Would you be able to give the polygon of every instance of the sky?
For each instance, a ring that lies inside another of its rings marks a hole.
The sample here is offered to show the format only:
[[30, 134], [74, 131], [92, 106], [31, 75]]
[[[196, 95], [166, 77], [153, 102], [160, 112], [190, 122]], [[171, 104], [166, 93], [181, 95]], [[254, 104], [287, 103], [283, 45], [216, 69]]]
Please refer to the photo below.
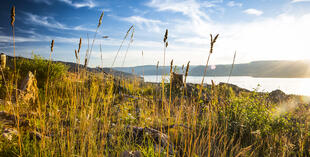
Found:
[[[83, 61], [88, 45], [88, 37], [90, 46], [94, 38], [100, 15], [104, 11], [103, 19], [95, 40], [89, 65], [93, 67], [100, 66], [111, 67], [118, 50], [128, 29], [133, 25], [135, 29], [133, 41], [129, 47], [124, 66], [155, 65], [159, 62], [162, 66], [164, 61], [164, 45], [163, 40], [166, 28], [168, 31], [168, 45], [166, 53], [166, 65], [173, 59], [175, 64], [182, 65], [190, 61], [192, 65], [201, 65], [206, 63], [210, 46], [210, 34], [220, 34], [215, 46], [210, 62], [212, 64], [231, 64], [235, 51], [237, 52], [236, 63], [245, 63], [260, 60], [310, 60], [310, 0], [1, 0], [0, 11], [0, 51], [13, 56], [12, 28], [10, 26], [10, 9], [14, 4], [16, 8], [15, 37], [16, 41], [16, 56], [30, 57], [35, 54], [48, 58], [51, 40], [56, 40], [52, 59], [64, 61], [75, 62], [74, 50], [78, 48], [79, 39], [82, 38], [82, 47], [80, 55]], [[114, 66], [122, 66], [130, 38], [130, 34], [119, 53]], [[102, 54], [103, 60], [101, 61], [100, 45], [102, 45]], [[110, 36], [106, 40], [103, 36]]]

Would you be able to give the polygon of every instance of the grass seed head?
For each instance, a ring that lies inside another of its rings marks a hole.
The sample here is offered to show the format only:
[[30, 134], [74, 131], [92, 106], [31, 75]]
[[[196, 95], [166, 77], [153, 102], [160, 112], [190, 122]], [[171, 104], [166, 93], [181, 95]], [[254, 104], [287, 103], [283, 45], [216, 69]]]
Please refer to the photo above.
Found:
[[80, 51], [82, 42], [82, 38], [81, 37], [79, 43], [78, 54]]
[[52, 40], [51, 45], [51, 52], [53, 52], [54, 44], [54, 40]]
[[99, 19], [98, 26], [97, 25], [98, 29], [102, 23], [102, 19], [104, 14], [104, 11], [103, 11]]
[[158, 69], [159, 65], [159, 61], [157, 61], [156, 69]]
[[212, 34], [210, 34], [211, 39], [210, 42], [210, 52], [208, 53], [212, 54], [213, 52], [213, 48], [216, 41], [219, 35], [219, 34], [216, 35], [214, 39], [213, 38]]
[[172, 75], [173, 67], [173, 60], [171, 60], [170, 68], [170, 72]]
[[76, 49], [75, 50], [75, 56], [78, 61], [78, 53]]
[[15, 17], [15, 6], [13, 6], [11, 10], [11, 26], [14, 27]]
[[189, 68], [190, 64], [190, 60], [187, 64], [185, 75], [185, 79], [188, 75]]
[[88, 66], [87, 65], [87, 58], [85, 58], [84, 67]]
[[165, 44], [167, 42], [168, 36], [168, 30], [167, 28], [164, 36], [164, 40], [163, 40]]

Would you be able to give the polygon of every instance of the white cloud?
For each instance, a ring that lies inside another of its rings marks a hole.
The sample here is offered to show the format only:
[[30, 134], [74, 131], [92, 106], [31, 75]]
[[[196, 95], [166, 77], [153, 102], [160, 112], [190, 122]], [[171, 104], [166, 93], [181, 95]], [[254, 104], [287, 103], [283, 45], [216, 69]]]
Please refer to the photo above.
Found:
[[[93, 8], [97, 6], [97, 2], [96, 4], [95, 0], [86, 0], [78, 1], [78, 2], [75, 0], [76, 1], [70, 0], [59, 0], [57, 1], [63, 2], [73, 7], [78, 8], [88, 7], [89, 8]], [[44, 4], [50, 5], [54, 2], [56, 1], [48, 0], [33, 0], [34, 2], [39, 3], [46, 3]]]
[[304, 2], [310, 2], [310, 0], [292, 0], [291, 3], [295, 3]]
[[[15, 42], [19, 43], [20, 42], [34, 42], [39, 41], [41, 40], [29, 37], [24, 37], [16, 36], [15, 38]], [[13, 40], [12, 36], [8, 36], [0, 35], [0, 43], [11, 43]]]
[[160, 25], [164, 24], [161, 21], [157, 20], [149, 19], [139, 16], [129, 16], [131, 17], [121, 18], [123, 20], [131, 23], [134, 24], [143, 29], [145, 26], [146, 28], [149, 32], [156, 31], [154, 32], [159, 32], [160, 30], [159, 24]]
[[[167, 56], [174, 58], [176, 64], [183, 64], [190, 59], [192, 64], [204, 64], [208, 52], [210, 39], [209, 34], [215, 34], [219, 32], [220, 36], [215, 46], [213, 56], [212, 54], [211, 64], [230, 64], [235, 50], [237, 50], [238, 56], [237, 62], [242, 63], [257, 60], [274, 60], [310, 59], [310, 48], [307, 43], [310, 39], [310, 33], [308, 29], [310, 26], [310, 14], [305, 14], [301, 16], [297, 16], [286, 14], [282, 14], [274, 17], [255, 19], [249, 22], [238, 22], [227, 24], [222, 24], [206, 18], [207, 14], [203, 13], [203, 9], [198, 1], [190, 0], [194, 3], [187, 3], [183, 1], [173, 0], [153, 0], [146, 5], [154, 8], [158, 11], [165, 12], [169, 11], [173, 13], [178, 12], [183, 14], [185, 18], [174, 19], [168, 23], [169, 31], [169, 45], [167, 51]], [[250, 10], [249, 13], [257, 15], [263, 14], [262, 11]], [[153, 50], [162, 51], [159, 47]], [[160, 52], [158, 55], [162, 55]]]
[[96, 7], [96, 3], [92, 0], [85, 0], [81, 2], [73, 2], [73, 0], [58, 0], [65, 3], [76, 8], [80, 8], [85, 7], [91, 8]]
[[39, 3], [44, 3], [50, 5], [51, 3], [51, 1], [49, 0], [33, 0], [34, 2]]
[[230, 7], [242, 7], [243, 5], [244, 4], [233, 1], [230, 1], [226, 4]]
[[202, 3], [205, 5], [203, 5], [199, 3], [194, 0], [181, 1], [179, 0], [151, 0], [148, 4], [147, 2], [147, 6], [158, 9], [156, 10], [159, 11], [169, 11], [181, 13], [184, 15], [189, 17], [197, 22], [201, 21], [202, 20], [208, 20], [210, 19], [208, 15], [200, 9], [203, 7], [209, 7], [213, 6], [209, 3]]
[[27, 24], [31, 24], [43, 26], [49, 28], [56, 29], [67, 30], [82, 31], [86, 31], [93, 32], [96, 30], [92, 29], [86, 28], [82, 26], [80, 26], [70, 27], [57, 21], [52, 17], [48, 16], [41, 16], [30, 13], [25, 13], [27, 17]]
[[251, 8], [251, 9], [244, 10], [244, 13], [251, 15], [254, 15], [259, 16], [263, 14], [263, 11]]

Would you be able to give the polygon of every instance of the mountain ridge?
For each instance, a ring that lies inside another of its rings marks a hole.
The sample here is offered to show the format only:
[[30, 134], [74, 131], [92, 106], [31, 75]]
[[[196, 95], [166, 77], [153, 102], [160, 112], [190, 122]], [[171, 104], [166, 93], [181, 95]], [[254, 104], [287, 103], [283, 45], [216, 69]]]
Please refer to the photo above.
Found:
[[[287, 78], [310, 78], [310, 61], [302, 60], [304, 61], [273, 60], [269, 61], [254, 61], [249, 63], [245, 63], [235, 64], [232, 72], [232, 76], [249, 76], [254, 77]], [[163, 72], [167, 74], [170, 70], [170, 66], [159, 66], [158, 68], [154, 65], [144, 65], [146, 66], [124, 67], [116, 67], [112, 69], [124, 72], [131, 73], [134, 71], [134, 74], [141, 75], [159, 75], [163, 73]], [[232, 65], [230, 64], [219, 64], [215, 66], [215, 70], [214, 67], [208, 66], [207, 76], [229, 76]], [[205, 67], [204, 65], [193, 65], [195, 66], [190, 66], [189, 71], [189, 76], [202, 76], [204, 71]], [[186, 67], [177, 66], [173, 68], [175, 68], [177, 73], [184, 73]]]

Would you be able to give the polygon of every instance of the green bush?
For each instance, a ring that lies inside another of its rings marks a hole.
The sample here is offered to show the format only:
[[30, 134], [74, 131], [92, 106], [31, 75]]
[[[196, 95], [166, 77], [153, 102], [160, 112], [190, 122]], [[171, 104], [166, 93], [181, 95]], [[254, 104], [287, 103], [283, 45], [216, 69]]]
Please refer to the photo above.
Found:
[[[48, 76], [50, 81], [54, 81], [60, 79], [66, 72], [68, 68], [67, 66], [61, 63], [54, 63], [44, 59], [44, 58], [38, 55], [33, 55], [32, 59], [22, 59], [17, 61], [17, 68], [22, 78], [25, 77], [28, 73], [30, 71], [35, 75], [37, 80], [38, 86], [40, 88], [45, 87], [43, 86], [47, 83], [46, 82]], [[48, 67], [49, 69], [49, 75], [48, 72]]]

